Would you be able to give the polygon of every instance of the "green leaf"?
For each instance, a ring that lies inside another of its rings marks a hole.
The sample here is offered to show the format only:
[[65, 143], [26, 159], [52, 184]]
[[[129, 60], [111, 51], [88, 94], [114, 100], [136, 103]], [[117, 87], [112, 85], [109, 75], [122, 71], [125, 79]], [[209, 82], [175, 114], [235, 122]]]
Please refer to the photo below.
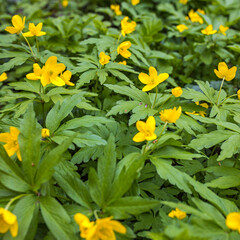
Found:
[[137, 215], [146, 212], [159, 205], [160, 205], [160, 201], [156, 200], [145, 199], [137, 196], [133, 196], [135, 197], [126, 197], [118, 199], [105, 208], [106, 211], [116, 218], [124, 219], [130, 217], [129, 213], [130, 214], [133, 215]]
[[111, 134], [108, 140], [108, 142], [106, 146], [105, 144], [104, 150], [104, 154], [99, 158], [98, 163], [98, 168], [97, 170], [103, 196], [103, 203], [101, 204], [104, 204], [110, 193], [113, 179], [114, 177], [116, 165], [116, 160], [115, 139], [113, 135]]
[[65, 141], [60, 145], [52, 150], [44, 157], [39, 166], [35, 179], [35, 185], [34, 187], [37, 191], [41, 185], [42, 184], [50, 179], [53, 174], [54, 171], [53, 168], [55, 166], [61, 161], [61, 157], [63, 153], [67, 150], [73, 139], [73, 137], [71, 137]]
[[99, 69], [99, 71], [98, 69], [96, 73], [99, 78], [100, 83], [103, 84], [105, 83], [103, 82], [105, 82], [108, 75], [108, 73], [104, 70], [106, 69]]
[[33, 109], [33, 105], [31, 104], [28, 108], [28, 110], [23, 119], [20, 130], [21, 133], [18, 137], [20, 148], [21, 155], [22, 159], [22, 165], [27, 178], [28, 178], [29, 182], [33, 185], [33, 182], [34, 178], [40, 158], [40, 148], [41, 134], [41, 130], [39, 126], [35, 117], [35, 113]]
[[220, 177], [211, 181], [211, 182], [206, 183], [206, 186], [214, 188], [224, 189], [228, 189], [234, 187], [236, 187], [240, 185], [240, 177], [238, 176], [222, 176], [224, 177]]
[[110, 73], [115, 76], [122, 80], [126, 81], [128, 83], [133, 84], [133, 83], [126, 75], [121, 72], [117, 70], [109, 70]]
[[61, 240], [77, 240], [77, 238], [75, 234], [73, 224], [71, 224], [71, 220], [66, 211], [59, 202], [54, 199], [54, 198], [50, 197], [46, 196], [48, 197], [41, 197], [39, 198], [40, 202], [40, 207], [43, 218], [47, 226], [56, 239]]
[[105, 86], [117, 93], [119, 93], [127, 96], [133, 99], [133, 100], [137, 100], [146, 104], [151, 105], [151, 102], [149, 97], [147, 93], [140, 90], [133, 86], [130, 87], [126, 86], [122, 86], [107, 84], [105, 84]]
[[76, 94], [72, 96], [65, 98], [61, 105], [59, 101], [49, 112], [46, 119], [46, 126], [50, 131], [50, 133], [54, 133], [54, 132], [59, 126], [62, 120], [70, 114], [72, 110], [81, 100], [81, 94]]
[[236, 135], [233, 135], [228, 138], [221, 146], [222, 151], [217, 159], [217, 161], [221, 161], [227, 158], [229, 158], [233, 156], [235, 154], [240, 152], [240, 134]]
[[91, 201], [87, 186], [86, 186], [80, 178], [80, 177], [75, 170], [73, 166], [70, 162], [61, 162], [55, 167], [54, 177], [59, 185], [66, 193], [69, 197], [82, 206], [84, 206], [88, 208], [92, 208], [90, 203]]
[[127, 101], [121, 100], [116, 102], [117, 105], [113, 107], [112, 108], [106, 115], [107, 116], [127, 113], [139, 105], [139, 101]]
[[88, 83], [96, 77], [97, 70], [91, 70], [87, 71], [83, 73], [78, 81], [77, 85], [76, 86], [77, 89], [84, 85], [84, 84]]

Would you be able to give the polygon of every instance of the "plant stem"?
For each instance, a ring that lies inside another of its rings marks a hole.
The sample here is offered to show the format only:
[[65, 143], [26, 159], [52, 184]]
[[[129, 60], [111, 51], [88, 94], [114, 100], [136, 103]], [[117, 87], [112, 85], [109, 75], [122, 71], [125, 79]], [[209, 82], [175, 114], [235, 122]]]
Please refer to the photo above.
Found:
[[158, 91], [158, 87], [156, 85], [156, 92], [155, 96], [154, 101], [151, 108], [153, 109], [157, 99]]
[[36, 41], [36, 45], [38, 53], [39, 53], [39, 43], [37, 39], [37, 36], [35, 36]]
[[97, 211], [99, 210], [94, 210], [94, 212], [93, 212], [96, 219], [100, 219], [99, 218], [97, 214]]
[[35, 58], [35, 56], [32, 49], [30, 44], [26, 37], [23, 35], [23, 32], [22, 35], [27, 43], [28, 46], [30, 50], [33, 57]]
[[121, 31], [120, 33], [117, 41], [117, 46], [119, 42], [122, 35]]
[[225, 78], [224, 76], [220, 87], [219, 93], [217, 99], [216, 104], [218, 107], [218, 102], [220, 95], [223, 85]]
[[5, 207], [6, 210], [8, 210], [8, 209], [13, 202], [29, 194], [22, 194], [20, 195], [19, 195], [11, 199]]
[[[225, 99], [221, 104], [221, 105], [228, 99], [234, 96], [237, 96], [239, 94], [234, 94], [226, 98]], [[219, 105], [220, 105], [220, 104], [219, 103]]]

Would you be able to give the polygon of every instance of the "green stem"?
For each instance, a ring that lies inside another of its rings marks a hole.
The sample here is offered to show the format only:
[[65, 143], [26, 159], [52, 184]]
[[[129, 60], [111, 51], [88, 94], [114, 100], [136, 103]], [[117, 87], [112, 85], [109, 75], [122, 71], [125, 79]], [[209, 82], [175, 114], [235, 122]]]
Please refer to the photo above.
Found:
[[30, 50], [33, 57], [35, 58], [35, 56], [29, 42], [25, 36], [24, 36], [22, 32], [21, 33], [27, 43], [28, 46]]
[[165, 123], [158, 138], [157, 137], [156, 143], [153, 147], [149, 152], [149, 154], [153, 152], [157, 146], [157, 143], [160, 139], [168, 123], [169, 122], [165, 122]]
[[39, 53], [39, 43], [37, 39], [37, 36], [35, 36], [36, 41], [36, 45], [38, 53]]
[[172, 96], [173, 95], [168, 95], [170, 96], [158, 107], [161, 108]]
[[218, 107], [218, 102], [220, 95], [223, 85], [225, 78], [224, 76], [220, 87], [219, 93], [217, 99], [216, 104]]
[[117, 46], [119, 42], [122, 35], [121, 31], [120, 33], [117, 41]]
[[5, 207], [6, 210], [8, 210], [8, 209], [13, 202], [29, 194], [22, 194], [20, 195], [19, 195], [11, 199]]
[[153, 109], [157, 99], [158, 91], [158, 87], [156, 85], [156, 92], [155, 96], [154, 101], [151, 108]]
[[98, 215], [97, 214], [98, 210], [94, 210], [94, 213], [93, 211], [95, 218], [95, 219], [99, 219]]
[[[222, 105], [225, 101], [234, 96], [237, 96], [239, 94], [234, 94], [230, 96], [225, 99], [221, 104]], [[220, 105], [220, 104], [219, 103], [219, 105]]]
[[147, 147], [149, 142], [148, 140], [143, 149], [143, 153], [144, 155], [147, 151]]

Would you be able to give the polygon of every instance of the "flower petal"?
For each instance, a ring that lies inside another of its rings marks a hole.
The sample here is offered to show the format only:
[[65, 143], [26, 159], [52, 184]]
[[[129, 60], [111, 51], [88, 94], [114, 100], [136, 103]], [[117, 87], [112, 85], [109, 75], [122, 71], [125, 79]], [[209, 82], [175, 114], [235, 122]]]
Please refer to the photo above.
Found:
[[136, 142], [141, 142], [145, 140], [145, 134], [144, 134], [141, 132], [138, 133], [133, 137], [133, 141]]
[[145, 86], [142, 90], [142, 91], [146, 92], [144, 91], [149, 91], [153, 89], [155, 87], [156, 87], [157, 84], [149, 84]]
[[10, 225], [14, 224], [17, 220], [17, 218], [14, 214], [7, 210], [4, 211], [2, 216], [3, 216], [4, 221]]
[[114, 231], [124, 234], [126, 233], [126, 227], [123, 226], [120, 222], [113, 220], [112, 219], [109, 223], [109, 224]]
[[159, 74], [157, 78], [157, 82], [158, 84], [161, 83], [166, 80], [169, 76], [169, 74], [167, 73], [161, 73], [163, 74]]
[[12, 18], [12, 23], [15, 28], [20, 29], [22, 29], [20, 28], [24, 25], [23, 24], [22, 18], [18, 15], [14, 15]]
[[28, 37], [33, 37], [34, 35], [29, 31], [30, 32], [23, 33], [23, 36]]
[[144, 132], [146, 128], [146, 123], [142, 121], [137, 121], [136, 126], [136, 128], [139, 130], [137, 131]]
[[229, 69], [225, 79], [227, 80], [225, 81], [230, 81], [231, 80], [235, 77], [237, 69], [237, 67], [235, 66]]
[[11, 34], [19, 33], [18, 32], [18, 30], [14, 27], [9, 26], [11, 27], [6, 27], [5, 30], [6, 31], [10, 33]]
[[12, 236], [12, 237], [16, 237], [18, 233], [18, 223], [16, 220], [14, 223], [10, 228], [10, 232]]
[[219, 70], [214, 69], [214, 72], [218, 78], [223, 79], [224, 75], [218, 71]]
[[140, 73], [138, 77], [140, 81], [144, 84], [148, 84], [149, 83], [151, 79], [150, 76], [145, 73]]
[[150, 77], [155, 78], [157, 78], [157, 70], [155, 68], [151, 66], [150, 68], [149, 66], [149, 73]]
[[4, 143], [8, 142], [8, 141], [10, 137], [10, 133], [1, 133], [0, 136], [0, 142], [4, 142]]
[[152, 132], [154, 132], [156, 127], [156, 122], [154, 117], [152, 116], [148, 117], [148, 118], [146, 122], [146, 128], [150, 130]]
[[45, 64], [45, 66], [49, 67], [54, 66], [57, 64], [57, 57], [56, 56], [52, 56], [48, 58]]
[[64, 86], [65, 84], [65, 82], [59, 77], [52, 77], [54, 78], [50, 78], [51, 83], [57, 86]]

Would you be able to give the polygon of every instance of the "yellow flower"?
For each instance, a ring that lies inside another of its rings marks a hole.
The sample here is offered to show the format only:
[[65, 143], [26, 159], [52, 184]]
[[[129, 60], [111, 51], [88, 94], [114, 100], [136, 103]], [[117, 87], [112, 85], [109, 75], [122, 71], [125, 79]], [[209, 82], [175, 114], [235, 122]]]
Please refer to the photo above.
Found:
[[127, 62], [125, 60], [123, 61], [118, 62], [118, 64], [128, 65], [127, 64]]
[[148, 91], [152, 89], [162, 82], [166, 80], [169, 76], [169, 74], [165, 73], [164, 73], [157, 75], [157, 72], [155, 68], [153, 67], [149, 67], [149, 75], [148, 75], [144, 73], [140, 73], [138, 77], [140, 81], [144, 84], [148, 84], [141, 90], [144, 91]]
[[200, 22], [198, 23], [203, 24], [203, 20], [196, 11], [195, 13], [193, 9], [192, 8], [189, 12], [189, 14], [188, 14], [191, 21], [194, 22]]
[[146, 122], [146, 123], [142, 121], [137, 121], [136, 126], [139, 132], [133, 137], [133, 141], [136, 142], [141, 142], [146, 140], [148, 141], [153, 140], [157, 138], [157, 136], [154, 132], [156, 127], [155, 128], [156, 123], [155, 118], [153, 116], [149, 116]]
[[222, 25], [219, 26], [219, 31], [224, 35], [226, 36], [226, 32], [229, 28], [230, 27], [225, 27]]
[[41, 134], [43, 139], [44, 138], [51, 136], [50, 135], [50, 130], [46, 128], [42, 128]]
[[172, 91], [171, 91], [173, 95], [173, 96], [178, 97], [180, 97], [181, 96], [183, 92], [181, 87], [174, 87], [176, 88], [172, 89]]
[[114, 231], [118, 232], [119, 233], [124, 234], [126, 233], [126, 229], [120, 222], [113, 220], [112, 221], [112, 217], [107, 217], [109, 218], [97, 219], [94, 227], [89, 229], [88, 236], [87, 240], [116, 240], [116, 237]]
[[23, 20], [19, 15], [15, 15], [12, 17], [12, 21], [13, 27], [12, 26], [8, 27], [5, 28], [6, 31], [12, 34], [18, 33], [17, 34], [21, 33], [25, 26], [24, 27], [25, 23], [25, 17], [23, 17]]
[[75, 222], [79, 225], [79, 229], [81, 233], [80, 237], [85, 238], [89, 239], [88, 237], [89, 229], [93, 227], [94, 223], [95, 222], [90, 222], [88, 218], [84, 215], [80, 213], [76, 213], [78, 214], [75, 214], [74, 218]]
[[0, 136], [0, 142], [2, 142], [7, 143], [4, 146], [5, 149], [8, 155], [11, 156], [15, 154], [16, 153], [19, 160], [19, 161], [23, 161], [22, 160], [20, 153], [20, 150], [18, 140], [18, 136], [20, 133], [20, 131], [15, 127], [10, 127], [10, 133], [1, 133]]
[[118, 54], [119, 54], [125, 58], [129, 58], [131, 56], [131, 52], [130, 52], [126, 49], [129, 49], [131, 46], [131, 42], [129, 41], [124, 41], [126, 42], [122, 42], [118, 47], [117, 50]]
[[202, 14], [205, 15], [205, 11], [201, 9], [197, 9], [197, 13], [198, 12]]
[[68, 0], [63, 0], [62, 3], [63, 8], [64, 7], [67, 7], [69, 2]]
[[202, 33], [206, 35], [211, 35], [216, 33], [217, 31], [218, 30], [213, 30], [213, 25], [211, 24], [209, 25], [204, 29], [200, 31], [202, 32]]
[[109, 63], [110, 58], [111, 60], [110, 56], [107, 55], [103, 52], [102, 51], [99, 55], [100, 59], [99, 61], [101, 65], [105, 65], [105, 64]]
[[72, 78], [72, 73], [68, 70], [63, 73], [64, 74], [61, 73], [60, 77], [65, 83], [66, 84], [70, 86], [74, 86], [75, 84], [71, 82], [70, 83], [71, 76]]
[[122, 13], [120, 9], [120, 5], [115, 4], [117, 5], [111, 4], [110, 7], [115, 13], [118, 17], [119, 16], [123, 14]]
[[226, 226], [230, 229], [234, 230], [238, 230], [239, 234], [240, 232], [240, 213], [238, 212], [233, 212], [229, 214], [228, 214], [226, 218]]
[[183, 24], [179, 24], [181, 25], [177, 25], [176, 28], [180, 31], [178, 32], [183, 32], [185, 30], [189, 28], [185, 25]]
[[136, 26], [136, 22], [134, 21], [128, 22], [129, 16], [128, 18], [127, 16], [123, 18], [121, 22], [121, 32], [124, 37], [127, 34], [129, 34], [133, 32], [134, 31], [135, 31]]
[[160, 119], [165, 122], [171, 123], [175, 123], [179, 118], [181, 114], [182, 110], [181, 105], [177, 110], [175, 106], [173, 109], [166, 109], [161, 111], [160, 114]]
[[168, 215], [168, 216], [172, 218], [176, 217], [176, 218], [181, 220], [185, 218], [187, 216], [186, 213], [186, 212], [179, 210], [181, 209], [176, 208], [176, 209], [171, 211]]
[[0, 208], [0, 233], [6, 233], [9, 229], [12, 236], [12, 237], [16, 237], [18, 233], [18, 225], [17, 218], [14, 214], [7, 210], [3, 208]]
[[126, 233], [126, 228], [120, 223], [118, 221], [112, 220], [112, 217], [105, 218], [101, 219], [97, 219], [96, 222], [90, 222], [90, 220], [84, 215], [80, 213], [76, 213], [78, 214], [75, 214], [74, 219], [79, 226], [80, 232], [81, 232], [80, 236], [83, 238], [86, 238], [86, 240], [116, 240], [115, 236], [114, 231], [124, 234]]
[[33, 71], [35, 72], [31, 73], [30, 73], [26, 75], [27, 79], [32, 80], [40, 80], [42, 75], [42, 70], [38, 64], [36, 63], [34, 64], [33, 65]]
[[29, 32], [27, 32], [22, 34], [26, 37], [41, 36], [45, 35], [46, 33], [47, 32], [43, 32], [41, 31], [42, 27], [42, 25], [44, 24], [40, 23], [36, 26], [35, 27], [34, 23], [29, 23]]
[[240, 100], [240, 88], [237, 92], [238, 99]]
[[132, 5], [136, 5], [139, 4], [140, 0], [131, 0]]
[[214, 72], [218, 78], [223, 79], [223, 78], [227, 81], [231, 81], [235, 76], [236, 75], [237, 67], [235, 66], [231, 67], [233, 68], [228, 69], [228, 67], [226, 63], [224, 62], [220, 62], [218, 65], [218, 70], [214, 69]]
[[179, 0], [179, 2], [185, 5], [186, 3], [187, 5], [188, 0]]
[[[209, 107], [207, 103], [203, 103], [199, 104], [199, 102], [195, 102], [195, 104], [203, 107], [207, 109], [209, 108], [207, 107]], [[206, 113], [205, 111], [199, 111], [199, 114], [195, 114], [195, 112], [191, 114], [197, 115], [201, 115], [199, 116], [205, 117]]]
[[57, 64], [57, 58], [56, 56], [53, 56], [49, 57], [42, 69], [42, 71], [41, 82], [43, 86], [47, 86], [46, 85], [51, 83], [57, 86], [61, 86], [65, 85], [65, 83], [59, 76], [59, 74], [63, 72], [65, 70], [66, 66], [62, 63]]
[[0, 77], [0, 82], [5, 81], [7, 78], [7, 74], [5, 72], [1, 74]]

